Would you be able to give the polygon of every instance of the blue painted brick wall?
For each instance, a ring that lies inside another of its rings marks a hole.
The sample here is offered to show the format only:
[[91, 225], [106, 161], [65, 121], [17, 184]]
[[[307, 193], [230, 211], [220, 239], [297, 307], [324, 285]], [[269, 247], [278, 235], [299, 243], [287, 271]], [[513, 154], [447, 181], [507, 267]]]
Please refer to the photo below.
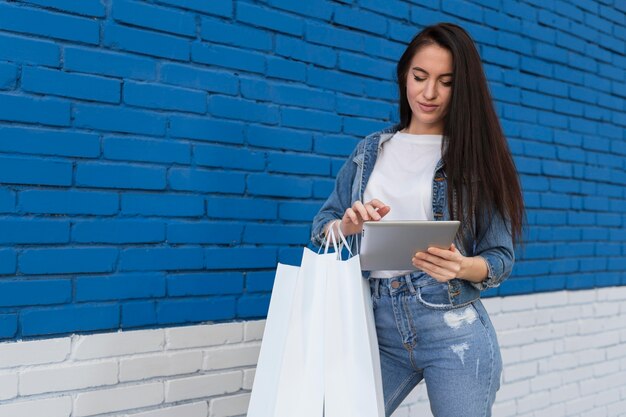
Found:
[[496, 106], [520, 174], [528, 211], [525, 250], [519, 250], [513, 277], [484, 296], [626, 285], [626, 29], [626, 8], [622, 1], [455, 1], [414, 3], [400, 0], [303, 1], [79, 0], [0, 0], [0, 340], [265, 317], [277, 262], [297, 263], [310, 234], [310, 221], [332, 189], [334, 176], [361, 137], [397, 120], [395, 63], [407, 43], [423, 26], [440, 21], [456, 22], [467, 28], [478, 44]]

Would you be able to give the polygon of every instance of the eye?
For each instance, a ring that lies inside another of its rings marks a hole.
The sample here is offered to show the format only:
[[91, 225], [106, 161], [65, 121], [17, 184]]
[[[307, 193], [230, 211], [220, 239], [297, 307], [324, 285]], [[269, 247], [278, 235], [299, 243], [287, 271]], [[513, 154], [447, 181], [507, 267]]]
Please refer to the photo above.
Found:
[[443, 85], [447, 87], [451, 86], [452, 84], [451, 80], [450, 82], [442, 82]]
[[414, 79], [417, 81], [422, 81], [426, 80], [424, 78], [420, 78], [416, 76], [414, 76]]

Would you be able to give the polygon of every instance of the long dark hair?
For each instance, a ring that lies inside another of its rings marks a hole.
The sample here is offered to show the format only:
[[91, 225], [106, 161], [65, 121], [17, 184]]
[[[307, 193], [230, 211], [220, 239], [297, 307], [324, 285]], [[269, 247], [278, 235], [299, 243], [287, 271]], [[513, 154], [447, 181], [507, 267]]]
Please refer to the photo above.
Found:
[[444, 117], [442, 153], [448, 186], [448, 206], [451, 217], [458, 219], [465, 212], [474, 217], [477, 230], [485, 226], [482, 222], [491, 218], [494, 209], [510, 223], [513, 242], [521, 242], [524, 217], [524, 204], [518, 175], [506, 140], [494, 108], [479, 54], [470, 35], [459, 26], [451, 23], [439, 23], [425, 28], [412, 39], [397, 65], [397, 74], [400, 100], [399, 105], [400, 120], [399, 129], [409, 127], [412, 112], [407, 99], [406, 87], [409, 68], [412, 59], [421, 47], [435, 44], [451, 52], [453, 63], [453, 75], [452, 88], [448, 111]]

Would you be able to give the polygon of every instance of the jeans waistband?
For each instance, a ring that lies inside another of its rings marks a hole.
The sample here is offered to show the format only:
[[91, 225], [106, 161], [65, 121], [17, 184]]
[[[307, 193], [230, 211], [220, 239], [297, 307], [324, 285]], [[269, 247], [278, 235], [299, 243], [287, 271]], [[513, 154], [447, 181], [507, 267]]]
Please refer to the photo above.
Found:
[[369, 278], [370, 284], [373, 288], [373, 293], [378, 298], [383, 287], [387, 293], [393, 293], [407, 289], [414, 295], [416, 292], [416, 288], [422, 287], [439, 283], [437, 280], [421, 271], [415, 271], [407, 274], [386, 278]]

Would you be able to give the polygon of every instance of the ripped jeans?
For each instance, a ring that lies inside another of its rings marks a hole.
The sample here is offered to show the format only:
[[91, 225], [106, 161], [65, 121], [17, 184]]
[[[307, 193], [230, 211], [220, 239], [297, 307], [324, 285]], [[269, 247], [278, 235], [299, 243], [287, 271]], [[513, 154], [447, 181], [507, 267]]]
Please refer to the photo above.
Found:
[[491, 409], [500, 385], [502, 361], [496, 333], [480, 298], [464, 306], [452, 306], [449, 301], [447, 284], [438, 282], [427, 274], [415, 272], [407, 275], [383, 279], [369, 277], [380, 354], [386, 417], [389, 417], [421, 380], [425, 379], [431, 409], [434, 417], [478, 417], [491, 416]]

